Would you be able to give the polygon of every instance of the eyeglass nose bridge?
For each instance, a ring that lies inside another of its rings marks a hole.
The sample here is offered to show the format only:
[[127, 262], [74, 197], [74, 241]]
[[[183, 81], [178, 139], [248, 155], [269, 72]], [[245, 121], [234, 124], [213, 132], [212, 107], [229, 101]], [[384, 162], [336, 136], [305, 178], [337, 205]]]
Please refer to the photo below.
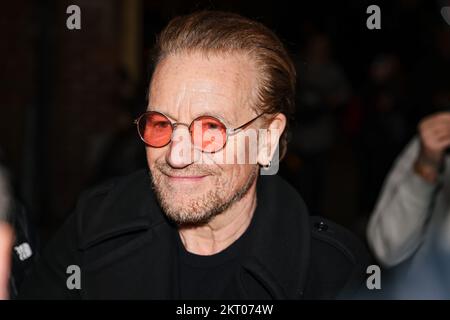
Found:
[[190, 125], [185, 123], [179, 122], [174, 122], [176, 123], [172, 123], [172, 126], [173, 130], [178, 126], [183, 125], [181, 126], [186, 126], [189, 130], [190, 126]]
[[193, 140], [192, 135], [190, 131], [190, 125], [185, 123], [179, 122], [173, 122], [175, 123], [171, 123], [172, 129], [171, 137], [170, 138], [170, 143], [171, 141], [172, 143], [175, 132], [175, 129], [179, 126], [183, 126], [187, 127], [190, 136], [191, 142], [192, 144], [193, 142]]

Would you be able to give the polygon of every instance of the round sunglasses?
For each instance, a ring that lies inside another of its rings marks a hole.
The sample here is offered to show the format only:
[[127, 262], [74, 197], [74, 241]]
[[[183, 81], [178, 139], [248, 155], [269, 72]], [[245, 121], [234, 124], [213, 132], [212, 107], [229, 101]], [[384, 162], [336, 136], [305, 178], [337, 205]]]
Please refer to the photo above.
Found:
[[264, 112], [242, 125], [235, 128], [227, 128], [225, 124], [219, 119], [215, 117], [207, 115], [203, 115], [196, 118], [189, 124], [178, 122], [172, 122], [167, 116], [160, 112], [156, 111], [147, 111], [138, 117], [134, 122], [137, 126], [138, 133], [142, 141], [149, 146], [157, 148], [163, 147], [170, 143], [174, 131], [176, 127], [182, 125], [187, 127], [190, 133], [192, 144], [203, 152], [212, 153], [220, 151], [226, 144], [229, 135], [233, 135], [253, 122], [264, 114]]

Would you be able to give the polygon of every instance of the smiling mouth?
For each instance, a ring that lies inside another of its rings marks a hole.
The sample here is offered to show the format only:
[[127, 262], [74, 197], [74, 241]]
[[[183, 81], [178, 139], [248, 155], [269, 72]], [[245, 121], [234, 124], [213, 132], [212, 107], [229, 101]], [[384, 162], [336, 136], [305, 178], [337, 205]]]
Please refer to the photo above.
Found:
[[171, 181], [184, 182], [198, 182], [203, 180], [207, 175], [203, 175], [187, 176], [175, 176], [167, 175], [167, 176]]
[[171, 170], [165, 170], [165, 168], [158, 168], [160, 173], [170, 182], [187, 183], [192, 183], [199, 182], [203, 181], [206, 177], [212, 175], [208, 172], [203, 172], [199, 170], [196, 172], [192, 169], [190, 173], [188, 170], [184, 170], [185, 172], [180, 171], [180, 172], [175, 171]]
[[177, 179], [199, 179], [205, 177], [205, 175], [203, 176], [169, 176], [170, 178]]

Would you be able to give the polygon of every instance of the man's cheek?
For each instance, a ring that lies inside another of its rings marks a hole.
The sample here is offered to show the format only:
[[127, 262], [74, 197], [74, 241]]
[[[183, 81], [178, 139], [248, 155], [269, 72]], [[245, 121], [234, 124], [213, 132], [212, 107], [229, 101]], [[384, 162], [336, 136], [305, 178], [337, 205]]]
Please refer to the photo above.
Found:
[[147, 162], [149, 166], [154, 166], [157, 161], [164, 161], [164, 156], [165, 154], [163, 150], [161, 150], [166, 148], [155, 148], [147, 147], [146, 145], [146, 154]]

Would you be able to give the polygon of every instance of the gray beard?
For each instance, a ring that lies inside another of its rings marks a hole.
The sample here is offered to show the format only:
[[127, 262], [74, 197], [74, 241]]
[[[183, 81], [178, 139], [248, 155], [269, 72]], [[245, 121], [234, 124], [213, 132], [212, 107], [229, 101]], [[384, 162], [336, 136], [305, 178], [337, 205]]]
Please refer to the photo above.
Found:
[[224, 198], [220, 196], [224, 194], [221, 189], [217, 188], [208, 192], [202, 197], [194, 201], [181, 209], [174, 207], [169, 192], [166, 192], [160, 187], [161, 183], [149, 170], [153, 190], [154, 190], [158, 203], [163, 211], [169, 219], [180, 227], [191, 227], [204, 225], [210, 222], [212, 219], [225, 211], [235, 203], [239, 201], [246, 195], [253, 184], [257, 176], [258, 168], [252, 171], [243, 187], [235, 191], [229, 198]]

